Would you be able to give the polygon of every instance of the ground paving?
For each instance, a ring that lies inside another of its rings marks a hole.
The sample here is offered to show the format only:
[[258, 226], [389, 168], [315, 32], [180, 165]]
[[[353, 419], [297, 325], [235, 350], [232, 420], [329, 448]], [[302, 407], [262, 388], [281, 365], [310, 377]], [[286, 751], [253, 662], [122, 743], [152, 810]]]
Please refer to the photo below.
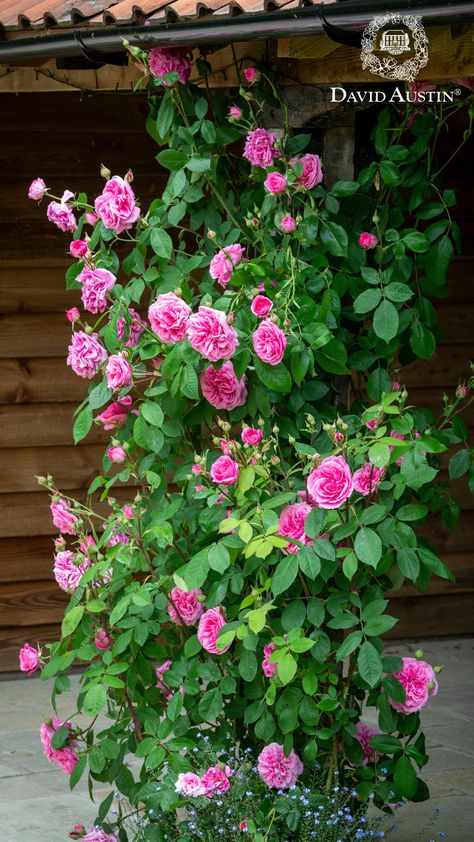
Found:
[[[423, 721], [430, 761], [424, 775], [432, 795], [429, 803], [405, 806], [396, 817], [397, 832], [387, 834], [391, 842], [428, 842], [444, 838], [448, 842], [474, 842], [474, 730], [472, 726], [474, 695], [474, 638], [451, 638], [442, 640], [391, 642], [389, 648], [394, 653], [410, 653], [421, 646], [427, 660], [434, 664], [444, 664], [439, 695], [431, 700], [423, 715]], [[50, 714], [50, 685], [37, 680], [22, 679], [0, 682], [0, 842], [67, 842], [69, 831], [75, 823], [90, 825], [95, 816], [95, 808], [90, 802], [83, 782], [71, 794], [66, 775], [52, 766], [43, 755], [38, 733], [39, 723]], [[59, 715], [65, 719], [71, 712], [70, 695], [59, 698]], [[433, 815], [439, 807], [439, 815], [434, 824], [430, 825]], [[71, 683], [76, 687], [79, 679], [75, 675]]]

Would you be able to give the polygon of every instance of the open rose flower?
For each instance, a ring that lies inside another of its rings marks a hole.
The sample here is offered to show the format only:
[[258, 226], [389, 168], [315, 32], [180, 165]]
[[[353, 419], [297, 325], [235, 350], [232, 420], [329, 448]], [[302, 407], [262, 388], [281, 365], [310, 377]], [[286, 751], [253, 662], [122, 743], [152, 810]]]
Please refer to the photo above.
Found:
[[241, 434], [242, 443], [253, 446], [259, 444], [263, 437], [263, 431], [258, 428], [244, 427]]
[[92, 379], [96, 374], [101, 365], [107, 358], [107, 352], [98, 339], [98, 333], [88, 334], [83, 331], [76, 331], [72, 336], [68, 351], [67, 363], [78, 376], [88, 379]]
[[164, 343], [174, 344], [185, 338], [188, 325], [188, 320], [191, 313], [191, 309], [185, 301], [174, 293], [171, 292], [159, 295], [155, 302], [150, 307], [148, 313], [151, 328], [160, 338]]
[[385, 473], [385, 468], [378, 468], [370, 462], [366, 462], [363, 466], [354, 472], [353, 477], [353, 484], [355, 491], [356, 491], [364, 496], [374, 493], [376, 490]]
[[54, 576], [57, 583], [61, 589], [67, 592], [73, 592], [78, 586], [83, 575], [90, 566], [90, 560], [86, 557], [82, 557], [82, 564], [77, 564], [74, 554], [70, 551], [66, 550], [56, 554], [53, 570]]
[[39, 668], [40, 662], [38, 650], [27, 643], [26, 642], [19, 652], [20, 671], [32, 674]]
[[294, 232], [297, 226], [296, 220], [290, 215], [287, 215], [280, 220], [279, 227], [286, 233], [290, 233]]
[[298, 777], [303, 772], [303, 764], [299, 758], [293, 750], [286, 757], [283, 747], [276, 743], [271, 743], [264, 748], [258, 757], [258, 772], [261, 778], [269, 788], [282, 789], [286, 789], [294, 785]]
[[140, 210], [136, 203], [134, 192], [127, 181], [119, 176], [114, 176], [107, 181], [100, 196], [95, 199], [95, 212], [105, 227], [112, 230], [118, 234], [133, 227], [140, 215]]
[[273, 302], [267, 297], [263, 295], [257, 295], [252, 301], [251, 306], [251, 310], [253, 314], [259, 318], [263, 318], [269, 314], [273, 307]]
[[353, 491], [353, 480], [349, 466], [342, 456], [329, 456], [323, 460], [310, 474], [307, 481], [307, 489], [312, 501], [322, 508], [329, 509], [335, 509], [342, 505], [351, 495]]
[[63, 232], [74, 232], [77, 228], [77, 222], [74, 214], [67, 202], [75, 195], [70, 191], [65, 191], [60, 202], [54, 201], [50, 202], [47, 208], [47, 219], [52, 222]]
[[50, 509], [54, 526], [62, 533], [71, 535], [75, 535], [78, 520], [77, 516], [71, 511], [67, 502], [60, 497], [59, 500], [50, 504]]
[[376, 236], [368, 232], [362, 232], [359, 236], [358, 242], [361, 247], [365, 250], [374, 249], [378, 241]]
[[[54, 716], [50, 722], [41, 723], [40, 736], [44, 751], [44, 755], [52, 762], [59, 766], [63, 771], [70, 775], [79, 759], [74, 749], [74, 742], [72, 739], [72, 726], [70, 722], [63, 722]], [[60, 727], [67, 727], [71, 732], [71, 737], [67, 745], [60, 749], [53, 749], [51, 745], [51, 741], [54, 734]]]
[[271, 663], [269, 659], [273, 652], [276, 651], [276, 645], [272, 642], [271, 642], [265, 646], [263, 650], [264, 654], [264, 658], [262, 662], [262, 669], [265, 676], [269, 679], [277, 670], [277, 663]]
[[233, 105], [229, 107], [228, 112], [228, 117], [231, 119], [235, 120], [239, 120], [242, 116], [242, 111], [238, 106], [234, 105]]
[[82, 842], [119, 842], [119, 838], [114, 834], [109, 834], [104, 831], [101, 827], [97, 827], [91, 828], [86, 835], [82, 837]]
[[223, 648], [219, 648], [217, 644], [217, 640], [222, 627], [227, 624], [222, 607], [218, 606], [207, 611], [201, 616], [198, 628], [197, 635], [199, 641], [204, 650], [212, 654], [222, 655], [229, 650], [231, 643]]
[[279, 152], [275, 145], [276, 138], [274, 134], [268, 132], [264, 129], [256, 129], [247, 133], [243, 156], [254, 166], [261, 168], [265, 168], [272, 165], [275, 158], [279, 156]]
[[239, 244], [233, 244], [222, 249], [212, 258], [209, 269], [210, 276], [219, 282], [221, 286], [226, 287], [230, 279], [234, 269], [242, 260], [246, 249]]
[[[295, 503], [288, 506], [281, 512], [278, 525], [278, 535], [282, 537], [297, 540], [304, 545], [310, 545], [313, 541], [304, 533], [304, 526], [307, 515], [311, 512], [312, 507], [306, 503]], [[283, 552], [294, 554], [298, 552], [300, 547], [293, 543], [289, 543]]]
[[404, 657], [401, 671], [394, 674], [394, 677], [401, 683], [405, 690], [406, 700], [402, 703], [389, 698], [391, 706], [400, 713], [410, 714], [421, 710], [427, 703], [429, 697], [437, 695], [438, 691], [438, 684], [433, 667], [423, 660], [409, 657]]
[[255, 352], [262, 361], [272, 365], [277, 365], [282, 361], [286, 346], [286, 337], [284, 331], [269, 319], [265, 319], [253, 334], [252, 339]]
[[108, 303], [107, 299], [108, 293], [112, 290], [116, 283], [116, 277], [110, 271], [100, 268], [95, 269], [86, 266], [77, 276], [76, 280], [82, 285], [82, 291], [81, 295], [84, 306], [87, 311], [91, 313], [96, 314], [104, 312]]
[[96, 420], [103, 424], [105, 430], [113, 430], [124, 425], [126, 422], [128, 415], [126, 407], [117, 402], [112, 402], [104, 412], [97, 416]]
[[297, 179], [297, 183], [303, 186], [307, 189], [311, 189], [322, 182], [323, 178], [323, 171], [321, 159], [318, 155], [308, 153], [300, 158], [294, 158], [290, 161], [292, 166], [297, 163], [303, 166], [303, 172]]
[[188, 51], [180, 47], [157, 47], [149, 51], [148, 56], [149, 70], [151, 75], [162, 80], [164, 86], [169, 86], [173, 84], [164, 78], [168, 73], [177, 73], [179, 83], [184, 85], [188, 82], [191, 74], [192, 67], [192, 63], [188, 55]]
[[69, 252], [74, 258], [80, 259], [88, 253], [88, 243], [84, 240], [77, 239], [71, 241], [69, 245]]
[[273, 171], [268, 174], [264, 182], [264, 186], [267, 191], [272, 194], [280, 194], [284, 192], [287, 188], [288, 184], [287, 179], [283, 175], [276, 171]]
[[191, 626], [195, 624], [203, 612], [203, 606], [197, 597], [202, 596], [202, 590], [199, 588], [186, 592], [175, 586], [170, 592], [170, 600], [167, 607], [168, 615], [174, 624], [180, 625]]
[[245, 385], [246, 379], [245, 374], [240, 380], [236, 377], [233, 366], [231, 361], [226, 361], [218, 371], [211, 365], [203, 371], [200, 377], [200, 382], [202, 393], [208, 403], [217, 408], [231, 410], [245, 403], [247, 396], [247, 389]]
[[112, 644], [110, 639], [107, 633], [104, 629], [98, 629], [94, 639], [94, 643], [97, 649], [101, 651], [105, 651], [110, 648]]
[[192, 798], [202, 796], [206, 794], [206, 789], [201, 782], [199, 776], [191, 772], [180, 773], [175, 784], [175, 791], [184, 796]]
[[124, 343], [125, 347], [135, 347], [138, 343], [141, 336], [147, 325], [146, 321], [142, 320], [140, 316], [133, 308], [129, 308], [129, 317], [128, 321], [125, 317], [120, 317], [117, 322], [117, 335], [120, 340], [123, 340], [126, 334], [128, 337]]
[[109, 388], [115, 390], [132, 384], [132, 372], [129, 361], [121, 354], [116, 354], [109, 357], [106, 367], [107, 384]]
[[46, 184], [42, 178], [35, 178], [31, 183], [28, 190], [28, 198], [36, 201], [40, 201], [44, 196], [47, 190]]
[[225, 771], [218, 766], [213, 766], [206, 771], [201, 778], [201, 785], [204, 787], [206, 796], [211, 799], [214, 795], [222, 795], [230, 789], [230, 783], [229, 778]]
[[119, 445], [111, 447], [107, 450], [107, 455], [110, 460], [115, 463], [123, 463], [126, 459], [126, 453], [124, 449]]
[[205, 358], [212, 362], [228, 359], [233, 355], [238, 345], [238, 337], [235, 329], [228, 324], [225, 313], [221, 311], [205, 306], [200, 306], [197, 313], [193, 313], [189, 318], [187, 329], [187, 336], [191, 346]]
[[245, 68], [243, 72], [246, 81], [251, 84], [259, 80], [261, 76], [261, 72], [254, 66], [250, 66]]
[[211, 467], [210, 472], [211, 477], [214, 482], [219, 485], [231, 486], [237, 482], [239, 474], [239, 465], [227, 455], [223, 455], [216, 460]]

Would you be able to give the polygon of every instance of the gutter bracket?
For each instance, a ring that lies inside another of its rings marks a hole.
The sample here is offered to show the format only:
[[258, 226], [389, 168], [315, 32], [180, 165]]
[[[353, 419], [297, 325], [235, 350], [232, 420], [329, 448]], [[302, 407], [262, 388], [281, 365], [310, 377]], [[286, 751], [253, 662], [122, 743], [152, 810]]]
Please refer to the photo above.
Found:
[[342, 28], [329, 23], [326, 17], [324, 9], [324, 3], [322, 3], [318, 9], [321, 20], [324, 33], [328, 38], [334, 42], [360, 50], [362, 43], [362, 33]]

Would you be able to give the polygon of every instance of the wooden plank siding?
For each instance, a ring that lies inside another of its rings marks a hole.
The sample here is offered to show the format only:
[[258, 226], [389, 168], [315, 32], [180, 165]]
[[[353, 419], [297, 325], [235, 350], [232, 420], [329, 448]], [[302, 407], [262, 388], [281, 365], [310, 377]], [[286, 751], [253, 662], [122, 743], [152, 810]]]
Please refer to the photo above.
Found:
[[[36, 485], [34, 474], [53, 473], [59, 486], [80, 497], [99, 467], [108, 435], [95, 425], [85, 442], [73, 447], [71, 428], [73, 411], [86, 392], [88, 384], [74, 375], [64, 362], [71, 329], [64, 317], [64, 309], [78, 303], [78, 294], [64, 291], [67, 238], [45, 220], [45, 208], [25, 199], [29, 181], [40, 174], [60, 192], [65, 188], [90, 190], [92, 196], [103, 186], [97, 170], [101, 161], [115, 173], [123, 174], [131, 164], [135, 169], [134, 188], [145, 204], [162, 189], [164, 177], [155, 163], [156, 147], [143, 131], [146, 103], [140, 96], [111, 95], [82, 98], [69, 94], [0, 95], [3, 119], [0, 129], [0, 159], [3, 164], [0, 237], [0, 468], [2, 479], [0, 490], [0, 671], [16, 670], [18, 648], [26, 641], [35, 644], [54, 639], [66, 600], [52, 577], [53, 526], [49, 515], [49, 496]], [[463, 511], [459, 528], [450, 534], [436, 518], [428, 530], [458, 578], [455, 586], [434, 578], [423, 596], [404, 585], [393, 609], [402, 619], [392, 634], [420, 635], [473, 632], [474, 568], [473, 500], [462, 481], [456, 483]], [[464, 257], [456, 259], [450, 273], [453, 296], [436, 303], [444, 340], [431, 361], [413, 364], [401, 375], [413, 402], [440, 411], [443, 391], [451, 391], [469, 372], [468, 359], [474, 359], [474, 283], [473, 215], [468, 202], [462, 198], [460, 223], [467, 232]], [[446, 181], [461, 184], [466, 172], [458, 161]], [[125, 502], [131, 493], [124, 487], [113, 494]], [[474, 405], [465, 417], [474, 430]], [[56, 137], [51, 128], [63, 124]]]

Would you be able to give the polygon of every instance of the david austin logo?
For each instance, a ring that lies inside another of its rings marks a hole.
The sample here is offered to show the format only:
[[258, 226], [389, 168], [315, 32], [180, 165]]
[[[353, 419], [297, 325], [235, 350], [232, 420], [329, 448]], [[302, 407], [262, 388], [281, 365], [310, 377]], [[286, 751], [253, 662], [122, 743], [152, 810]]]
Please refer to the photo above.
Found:
[[419, 72], [428, 62], [428, 41], [420, 16], [402, 15], [394, 13], [374, 17], [363, 33], [361, 59], [363, 68], [375, 75], [391, 80], [397, 80], [409, 82], [414, 81]]

